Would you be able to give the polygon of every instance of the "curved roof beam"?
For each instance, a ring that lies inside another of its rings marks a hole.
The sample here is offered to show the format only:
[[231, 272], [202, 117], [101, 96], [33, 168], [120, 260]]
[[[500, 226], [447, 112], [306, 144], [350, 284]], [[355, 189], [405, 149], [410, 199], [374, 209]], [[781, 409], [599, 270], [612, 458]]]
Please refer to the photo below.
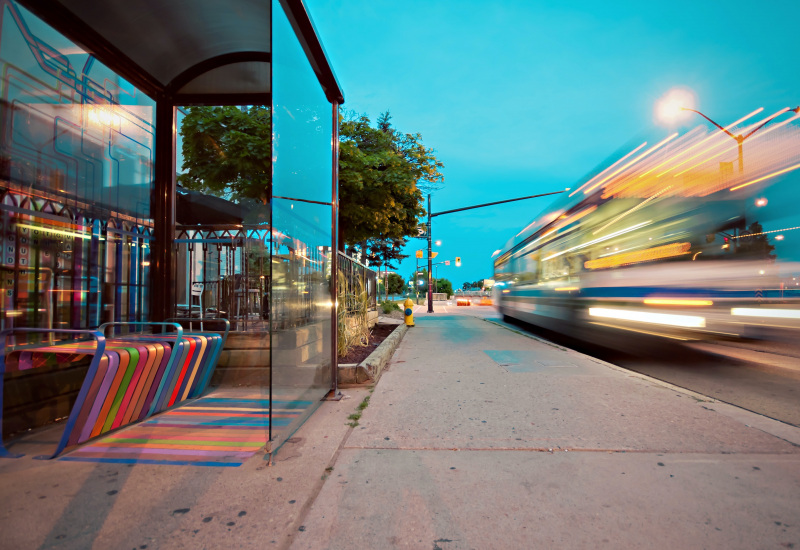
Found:
[[244, 51], [242, 52], [234, 52], [223, 54], [206, 59], [188, 68], [174, 78], [167, 84], [166, 89], [167, 93], [172, 96], [179, 92], [182, 88], [196, 78], [214, 69], [227, 65], [246, 62], [256, 62], [271, 63], [272, 57], [270, 52], [258, 51]]

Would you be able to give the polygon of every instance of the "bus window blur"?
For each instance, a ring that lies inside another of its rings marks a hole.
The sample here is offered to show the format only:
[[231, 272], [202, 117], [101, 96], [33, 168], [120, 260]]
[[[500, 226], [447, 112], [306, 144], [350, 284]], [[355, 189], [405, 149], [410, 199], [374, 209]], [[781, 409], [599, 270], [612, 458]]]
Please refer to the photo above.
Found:
[[[679, 340], [727, 338], [793, 338], [800, 329], [800, 220], [796, 200], [800, 195], [800, 115], [789, 110], [746, 140], [740, 151], [736, 142], [715, 128], [699, 126], [683, 134], [620, 151], [566, 194], [507, 243], [495, 260], [495, 301], [502, 315], [586, 339], [609, 343], [609, 334], [623, 339], [638, 335]], [[731, 132], [745, 135], [762, 122], [756, 116]]]

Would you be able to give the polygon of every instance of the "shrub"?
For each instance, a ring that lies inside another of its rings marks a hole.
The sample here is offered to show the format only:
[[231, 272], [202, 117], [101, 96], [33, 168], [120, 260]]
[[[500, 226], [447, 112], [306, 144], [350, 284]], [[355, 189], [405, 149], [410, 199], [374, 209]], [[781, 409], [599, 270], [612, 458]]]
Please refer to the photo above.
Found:
[[385, 300], [381, 302], [381, 307], [384, 314], [388, 314], [394, 311], [398, 311], [402, 308], [394, 301]]
[[355, 288], [349, 289], [343, 271], [339, 269], [338, 318], [337, 326], [338, 332], [338, 357], [344, 357], [354, 346], [366, 346], [369, 340], [370, 332], [367, 317], [369, 298], [363, 278], [358, 278], [355, 282]]

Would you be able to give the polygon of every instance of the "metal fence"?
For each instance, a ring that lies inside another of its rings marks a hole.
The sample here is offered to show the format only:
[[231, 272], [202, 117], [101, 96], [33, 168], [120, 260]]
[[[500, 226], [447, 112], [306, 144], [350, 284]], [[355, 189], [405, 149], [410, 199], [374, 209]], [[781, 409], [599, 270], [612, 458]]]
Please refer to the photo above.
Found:
[[456, 289], [454, 293], [454, 297], [460, 297], [464, 296], [469, 297], [491, 297], [492, 294], [490, 290], [469, 290], [465, 291], [461, 289]]
[[340, 283], [340, 290], [344, 288], [345, 293], [354, 295], [363, 291], [367, 292], [368, 300], [368, 310], [371, 311], [377, 310], [377, 273], [363, 264], [341, 252], [338, 252], [338, 260]]

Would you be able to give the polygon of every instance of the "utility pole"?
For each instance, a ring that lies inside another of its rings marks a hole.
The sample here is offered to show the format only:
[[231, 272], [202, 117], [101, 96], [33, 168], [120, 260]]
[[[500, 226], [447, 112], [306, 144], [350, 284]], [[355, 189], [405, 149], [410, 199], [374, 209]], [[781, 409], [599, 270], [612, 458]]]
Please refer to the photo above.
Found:
[[431, 212], [431, 193], [428, 194], [428, 215], [427, 230], [428, 252], [428, 313], [433, 313], [432, 287], [431, 284], [432, 258], [432, 217], [473, 209], [523, 200], [564, 193], [565, 190], [546, 193], [504, 200], [465, 207], [434, 213]]
[[419, 305], [419, 295], [418, 297], [419, 292], [418, 275], [419, 270], [418, 265], [418, 258], [419, 260], [418, 256], [416, 260], [416, 265], [414, 274], [414, 278], [413, 282], [415, 291], [415, 303]]
[[432, 237], [431, 214], [431, 195], [429, 192], [428, 197], [428, 204], [427, 239], [428, 249], [427, 247], [428, 265], [428, 306], [427, 313], [434, 313], [433, 305], [432, 274]]

